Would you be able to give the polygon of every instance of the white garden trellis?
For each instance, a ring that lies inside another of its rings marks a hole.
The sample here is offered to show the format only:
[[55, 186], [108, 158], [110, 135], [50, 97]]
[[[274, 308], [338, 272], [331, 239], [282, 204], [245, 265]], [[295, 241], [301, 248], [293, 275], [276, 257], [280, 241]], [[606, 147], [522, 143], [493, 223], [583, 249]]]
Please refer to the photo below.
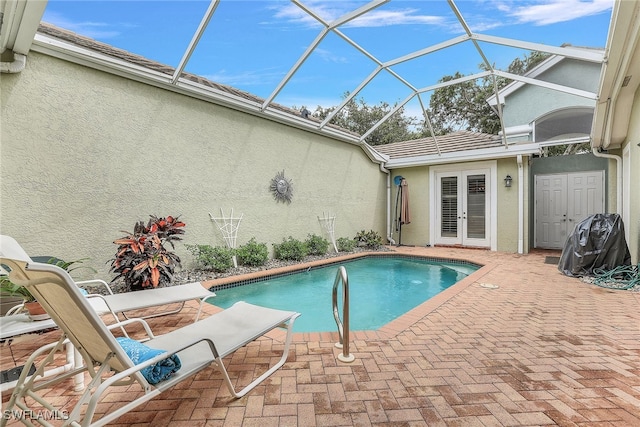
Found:
[[336, 216], [323, 212], [323, 217], [318, 216], [318, 220], [323, 228], [327, 233], [333, 246], [336, 253], [338, 253], [338, 250], [335, 237], [335, 222]]
[[[229, 216], [225, 216], [222, 208], [220, 208], [220, 217], [214, 217], [210, 212], [209, 214], [210, 218], [217, 226], [221, 232], [226, 243], [229, 249], [236, 249], [237, 233], [240, 222], [243, 217], [243, 213], [238, 217], [234, 217], [233, 207]], [[235, 254], [233, 258], [234, 267], [237, 267], [237, 260]]]

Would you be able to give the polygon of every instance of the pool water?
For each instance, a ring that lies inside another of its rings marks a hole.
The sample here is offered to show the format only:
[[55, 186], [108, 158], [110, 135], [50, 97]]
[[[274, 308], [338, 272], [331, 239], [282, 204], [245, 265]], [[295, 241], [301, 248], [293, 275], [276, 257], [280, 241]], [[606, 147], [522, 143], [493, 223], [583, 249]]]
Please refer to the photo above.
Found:
[[[294, 323], [294, 331], [299, 332], [337, 331], [332, 309], [332, 289], [339, 266], [344, 266], [348, 274], [350, 309], [350, 330], [375, 330], [404, 314], [478, 269], [476, 265], [444, 262], [408, 257], [366, 257], [342, 263], [270, 278], [266, 280], [220, 290], [214, 289], [217, 296], [210, 302], [222, 308], [227, 308], [237, 301], [244, 301], [255, 304], [285, 310], [296, 311], [302, 314]], [[342, 285], [338, 288], [340, 317], [342, 317]]]

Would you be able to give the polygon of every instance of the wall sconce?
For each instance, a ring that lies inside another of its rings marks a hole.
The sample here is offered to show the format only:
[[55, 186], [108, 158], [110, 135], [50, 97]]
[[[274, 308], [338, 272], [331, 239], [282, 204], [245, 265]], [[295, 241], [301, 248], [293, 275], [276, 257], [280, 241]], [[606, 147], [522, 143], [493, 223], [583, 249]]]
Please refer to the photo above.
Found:
[[512, 178], [510, 175], [506, 175], [505, 179], [504, 177], [505, 187], [511, 187], [513, 179]]

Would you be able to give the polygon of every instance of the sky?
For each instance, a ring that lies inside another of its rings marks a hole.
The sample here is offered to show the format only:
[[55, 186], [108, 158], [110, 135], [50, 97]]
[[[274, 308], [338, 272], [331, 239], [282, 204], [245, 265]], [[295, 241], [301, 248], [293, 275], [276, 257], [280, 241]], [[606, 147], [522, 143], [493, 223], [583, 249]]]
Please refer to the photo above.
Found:
[[[328, 107], [338, 105], [346, 92], [354, 92], [378, 65], [464, 35], [464, 29], [448, 2], [443, 0], [391, 0], [338, 27], [339, 33], [330, 32], [320, 39], [311, 53], [279, 92], [275, 90], [325, 28], [318, 19], [328, 23], [371, 3], [367, 1], [331, 0], [298, 0], [311, 14], [295, 3], [284, 0], [221, 0], [186, 67], [187, 71], [265, 98], [275, 94], [274, 102], [291, 107], [305, 107], [313, 111], [317, 106]], [[42, 20], [46, 22], [173, 67], [178, 65], [210, 3], [206, 0], [143, 0], [139, 1], [117, 0], [49, 0]], [[456, 0], [455, 5], [473, 33], [557, 46], [568, 44], [582, 47], [605, 48], [613, 0]], [[445, 75], [477, 73], [483, 60], [470, 40], [393, 66], [379, 73], [356, 96], [371, 106], [384, 102], [391, 105], [404, 100], [416, 89], [427, 88]], [[530, 52], [511, 47], [481, 42], [480, 47], [489, 61], [499, 69], [505, 69], [516, 58], [521, 58]], [[417, 115], [420, 107], [415, 99], [404, 108], [409, 115]]]

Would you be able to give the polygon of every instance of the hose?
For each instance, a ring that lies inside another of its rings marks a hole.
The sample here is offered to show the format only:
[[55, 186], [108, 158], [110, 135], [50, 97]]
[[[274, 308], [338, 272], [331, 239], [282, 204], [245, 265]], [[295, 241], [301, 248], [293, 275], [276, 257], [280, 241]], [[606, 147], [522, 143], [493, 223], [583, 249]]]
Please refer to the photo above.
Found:
[[610, 270], [607, 270], [603, 268], [593, 268], [593, 279], [592, 283], [598, 286], [605, 288], [627, 290], [637, 286], [640, 287], [640, 263], [637, 265], [625, 265], [616, 267]]

